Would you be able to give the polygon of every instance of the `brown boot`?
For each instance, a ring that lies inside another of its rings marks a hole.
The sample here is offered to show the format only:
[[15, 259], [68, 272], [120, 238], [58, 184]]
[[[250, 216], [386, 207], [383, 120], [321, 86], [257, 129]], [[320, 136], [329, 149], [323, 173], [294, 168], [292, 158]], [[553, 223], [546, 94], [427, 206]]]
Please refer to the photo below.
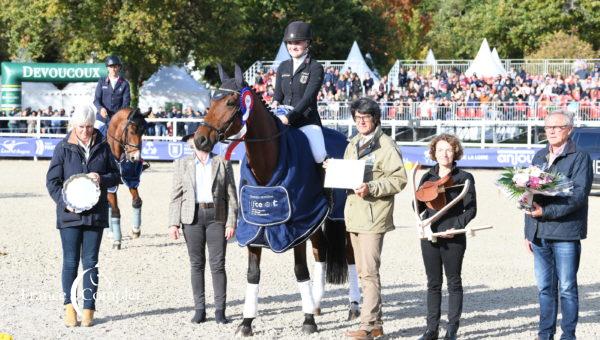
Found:
[[357, 329], [359, 330], [346, 331], [345, 334], [346, 337], [355, 340], [368, 340], [373, 339], [371, 332], [365, 331], [367, 330]]
[[89, 327], [93, 325], [94, 310], [89, 309], [85, 309], [84, 308], [83, 313], [81, 324], [82, 327]]
[[66, 326], [69, 327], [76, 327], [77, 325], [77, 315], [75, 310], [72, 304], [67, 304], [63, 307], [65, 307], [65, 314], [64, 321]]

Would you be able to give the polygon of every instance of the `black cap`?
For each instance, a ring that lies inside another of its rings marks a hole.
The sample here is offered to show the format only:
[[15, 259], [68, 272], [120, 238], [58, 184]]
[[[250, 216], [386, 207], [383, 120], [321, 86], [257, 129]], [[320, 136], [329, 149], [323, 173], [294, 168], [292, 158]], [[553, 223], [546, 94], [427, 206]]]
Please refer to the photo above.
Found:
[[112, 56], [108, 56], [105, 62], [106, 66], [118, 65], [122, 65], [121, 61], [119, 57], [115, 55], [110, 55]]
[[310, 24], [306, 23], [302, 21], [294, 21], [289, 24], [286, 28], [284, 34], [284, 41], [287, 42], [293, 41], [312, 40], [312, 32]]

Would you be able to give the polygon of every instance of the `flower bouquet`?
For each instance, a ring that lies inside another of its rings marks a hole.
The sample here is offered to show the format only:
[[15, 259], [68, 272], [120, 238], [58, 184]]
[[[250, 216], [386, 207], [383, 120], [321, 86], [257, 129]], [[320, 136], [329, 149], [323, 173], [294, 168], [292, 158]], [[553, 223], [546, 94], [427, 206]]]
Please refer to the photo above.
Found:
[[559, 173], [551, 173], [535, 165], [532, 165], [526, 168], [507, 168], [501, 175], [496, 184], [501, 187], [510, 197], [518, 197], [519, 208], [531, 211], [533, 208], [533, 195], [538, 194], [548, 196], [572, 196], [573, 184], [566, 176]]

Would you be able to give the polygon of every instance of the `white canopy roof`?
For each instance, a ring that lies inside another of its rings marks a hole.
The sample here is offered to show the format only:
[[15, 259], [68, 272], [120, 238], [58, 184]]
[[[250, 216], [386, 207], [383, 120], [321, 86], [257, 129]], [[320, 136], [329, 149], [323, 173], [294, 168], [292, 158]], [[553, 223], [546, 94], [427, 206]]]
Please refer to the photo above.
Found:
[[291, 58], [291, 57], [284, 42], [282, 42], [280, 46], [271, 68], [272, 69], [276, 71], [280, 63]]
[[210, 105], [210, 91], [191, 77], [182, 67], [174, 66], [163, 66], [144, 83], [140, 90], [139, 108], [144, 111], [151, 107], [155, 109], [159, 107], [164, 107], [166, 102], [173, 102], [180, 103], [185, 107], [190, 106], [194, 109], [204, 111]]
[[61, 95], [61, 91], [51, 83], [31, 82], [22, 82], [22, 101], [21, 106], [24, 108], [30, 107], [34, 110], [40, 109], [44, 109], [51, 105], [55, 109], [63, 108]]
[[465, 73], [467, 76], [471, 76], [475, 74], [479, 77], [494, 77], [498, 75], [503, 75], [507, 73], [502, 66], [496, 63], [494, 59], [490, 50], [489, 45], [486, 39], [484, 39], [476, 56], [472, 63]]
[[426, 63], [426, 65], [437, 65], [437, 62], [435, 58], [432, 50], [430, 48], [429, 50], [425, 61]]
[[501, 59], [500, 59], [496, 48], [494, 47], [492, 51], [492, 56], [494, 60], [499, 66], [503, 68], [503, 65]]
[[370, 69], [365, 60], [360, 50], [356, 41], [354, 41], [353, 45], [347, 58], [341, 70], [342, 73], [346, 71], [349, 67], [353, 72], [357, 73], [360, 79], [363, 80], [366, 73], [369, 73], [374, 82], [378, 83], [379, 77]]

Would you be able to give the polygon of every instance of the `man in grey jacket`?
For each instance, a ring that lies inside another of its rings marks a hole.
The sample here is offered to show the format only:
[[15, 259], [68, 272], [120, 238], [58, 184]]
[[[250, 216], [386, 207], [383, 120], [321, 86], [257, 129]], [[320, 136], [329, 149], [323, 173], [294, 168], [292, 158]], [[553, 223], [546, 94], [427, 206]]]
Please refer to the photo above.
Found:
[[538, 339], [553, 339], [556, 328], [559, 294], [562, 316], [561, 328], [563, 333], [560, 339], [574, 339], [578, 316], [579, 303], [578, 298], [577, 273], [580, 261], [581, 247], [580, 240], [587, 238], [588, 198], [593, 178], [590, 155], [579, 149], [569, 137], [573, 127], [573, 121], [570, 114], [562, 111], [555, 111], [546, 116], [545, 127], [549, 145], [535, 154], [531, 164], [544, 168], [548, 167], [547, 171], [563, 174], [573, 182], [573, 194], [567, 197], [534, 195], [533, 210], [525, 212], [525, 235], [527, 249], [534, 254], [534, 269], [539, 293], [540, 315]]

